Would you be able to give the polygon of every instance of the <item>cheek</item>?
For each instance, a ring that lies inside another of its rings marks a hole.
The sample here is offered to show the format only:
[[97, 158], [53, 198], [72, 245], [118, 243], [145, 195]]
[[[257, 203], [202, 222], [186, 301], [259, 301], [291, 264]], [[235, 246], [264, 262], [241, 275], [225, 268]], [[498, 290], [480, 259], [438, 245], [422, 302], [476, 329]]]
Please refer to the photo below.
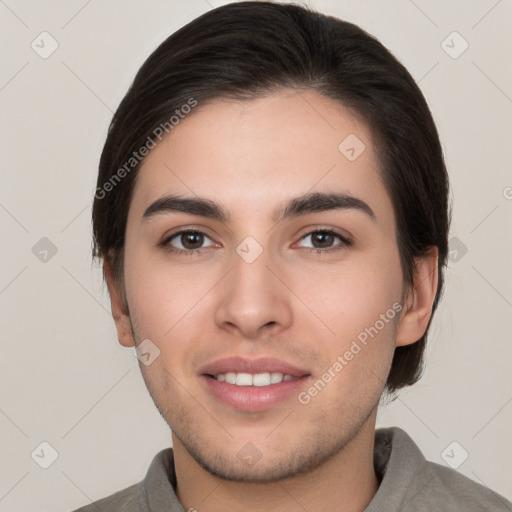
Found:
[[298, 315], [300, 325], [297, 330], [308, 334], [310, 338], [318, 340], [325, 363], [324, 371], [331, 372], [325, 378], [333, 382], [329, 390], [318, 403], [336, 395], [342, 403], [361, 400], [374, 403], [385, 384], [394, 352], [396, 328], [401, 308], [402, 274], [397, 251], [390, 247], [389, 252], [355, 258], [345, 265], [338, 266], [336, 270], [323, 273], [302, 273], [302, 278], [296, 281], [297, 293], [317, 316], [318, 321], [311, 315]]
[[125, 263], [126, 291], [137, 343], [149, 338], [160, 350], [159, 358], [149, 366], [140, 368], [150, 381], [158, 379], [164, 388], [162, 379], [166, 379], [164, 367], [172, 375], [183, 375], [188, 371], [187, 362], [191, 361], [195, 349], [194, 342], [211, 324], [213, 315], [208, 297], [218, 279], [217, 275], [213, 270], [192, 265], [173, 265], [147, 253], [134, 247]]
[[152, 253], [134, 245], [125, 262], [126, 290], [131, 313], [138, 316], [138, 324], [147, 336], [151, 334], [159, 338], [165, 336], [181, 318], [192, 313], [201, 297], [206, 294], [214, 282], [214, 277], [202, 269], [199, 273], [195, 265], [175, 265], [165, 260], [165, 255]]
[[[398, 257], [391, 246], [389, 256], [384, 253], [356, 256], [336, 266], [310, 268], [293, 275], [293, 290], [302, 301], [319, 319], [310, 325], [318, 328], [326, 327], [327, 336], [341, 347], [367, 328], [372, 327], [385, 314], [385, 321], [396, 317], [393, 305], [401, 300], [402, 286], [402, 274]], [[302, 321], [311, 320], [312, 316], [298, 315]], [[377, 325], [381, 328], [381, 322]]]

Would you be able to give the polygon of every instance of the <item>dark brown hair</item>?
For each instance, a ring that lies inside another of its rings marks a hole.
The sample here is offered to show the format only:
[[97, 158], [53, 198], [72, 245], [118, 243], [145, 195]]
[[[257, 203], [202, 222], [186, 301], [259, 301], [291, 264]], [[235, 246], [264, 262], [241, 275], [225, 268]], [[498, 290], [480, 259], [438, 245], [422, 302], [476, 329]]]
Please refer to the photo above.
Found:
[[[339, 102], [363, 119], [371, 131], [381, 168], [383, 180], [392, 201], [397, 222], [397, 240], [405, 283], [411, 285], [415, 269], [413, 258], [424, 255], [433, 245], [439, 249], [438, 289], [433, 306], [435, 311], [443, 286], [443, 275], [446, 262], [450, 217], [448, 203], [448, 179], [438, 134], [431, 114], [422, 93], [404, 66], [376, 39], [355, 25], [297, 5], [255, 1], [229, 4], [212, 10], [194, 20], [167, 38], [143, 64], [113, 117], [101, 157], [93, 211], [94, 256], [109, 258], [118, 284], [123, 281], [123, 255], [127, 215], [141, 158], [141, 148], [151, 148], [160, 137], [163, 128], [166, 133], [175, 127], [186, 106], [200, 105], [218, 98], [251, 99], [285, 88], [311, 89]], [[391, 392], [417, 381], [422, 372], [427, 333], [412, 345], [396, 348], [386, 388]]]

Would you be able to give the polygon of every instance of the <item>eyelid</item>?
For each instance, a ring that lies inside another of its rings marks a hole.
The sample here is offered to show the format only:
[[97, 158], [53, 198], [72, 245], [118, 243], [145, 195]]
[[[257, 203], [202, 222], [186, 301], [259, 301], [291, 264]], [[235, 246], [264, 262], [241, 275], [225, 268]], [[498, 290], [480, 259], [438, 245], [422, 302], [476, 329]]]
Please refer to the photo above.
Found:
[[176, 227], [168, 230], [162, 237], [162, 242], [168, 241], [170, 239], [180, 234], [187, 233], [191, 232], [200, 233], [206, 236], [211, 239], [214, 239], [211, 233], [210, 235], [210, 230], [206, 227], [200, 225], [194, 224], [192, 225], [188, 225]]
[[[171, 252], [182, 253], [188, 253], [186, 254], [197, 253], [206, 250], [208, 250], [212, 247], [219, 246], [219, 243], [214, 240], [208, 233], [205, 229], [196, 227], [185, 227], [181, 226], [180, 228], [176, 228], [177, 230], [166, 233], [158, 244], [160, 246], [167, 249]], [[207, 238], [213, 242], [213, 244], [209, 246], [196, 249], [182, 249], [174, 247], [170, 244], [171, 240], [180, 236], [189, 233], [193, 233], [202, 235]]]
[[297, 243], [299, 243], [305, 239], [312, 236], [317, 233], [325, 233], [333, 236], [339, 238], [339, 243], [327, 248], [309, 247], [304, 247], [302, 248], [311, 252], [320, 253], [327, 253], [332, 252], [336, 250], [341, 249], [348, 247], [352, 245], [352, 240], [348, 237], [342, 234], [331, 228], [320, 228], [318, 229], [314, 229], [309, 231], [301, 237]]

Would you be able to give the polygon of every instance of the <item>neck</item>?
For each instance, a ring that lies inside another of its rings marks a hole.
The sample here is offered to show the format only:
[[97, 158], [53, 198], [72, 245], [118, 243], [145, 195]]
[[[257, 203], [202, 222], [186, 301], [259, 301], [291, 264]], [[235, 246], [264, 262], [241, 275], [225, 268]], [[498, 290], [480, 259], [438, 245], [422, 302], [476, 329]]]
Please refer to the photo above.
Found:
[[374, 470], [373, 461], [376, 409], [352, 440], [323, 464], [309, 472], [271, 483], [243, 483], [224, 480], [206, 471], [191, 457], [178, 439], [173, 435], [174, 458], [177, 481], [177, 497], [186, 510], [217, 512], [228, 510], [239, 510], [242, 502], [244, 511], [293, 512], [336, 510], [342, 512], [363, 512], [378, 490], [378, 481]]

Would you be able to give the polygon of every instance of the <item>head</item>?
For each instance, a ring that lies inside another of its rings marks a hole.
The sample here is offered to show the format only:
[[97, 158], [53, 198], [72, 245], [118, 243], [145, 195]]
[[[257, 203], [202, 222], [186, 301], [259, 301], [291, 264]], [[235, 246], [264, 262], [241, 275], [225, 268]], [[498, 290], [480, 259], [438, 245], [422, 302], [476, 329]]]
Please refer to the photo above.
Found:
[[[102, 154], [93, 211], [94, 255], [102, 259], [120, 343], [133, 347], [148, 339], [160, 355], [141, 369], [151, 395], [178, 440], [202, 467], [228, 478], [246, 480], [278, 479], [316, 466], [348, 442], [375, 411], [382, 391], [394, 392], [420, 379], [428, 330], [442, 291], [449, 222], [447, 176], [437, 130], [425, 100], [410, 74], [378, 41], [355, 25], [293, 5], [243, 1], [212, 10], [172, 34], [147, 58], [114, 116]], [[217, 400], [205, 384], [205, 371], [222, 358], [279, 358], [304, 372], [294, 403], [287, 399], [268, 409], [239, 410]], [[260, 451], [263, 461], [250, 468], [235, 456], [248, 442]], [[288, 413], [292, 428], [273, 430]]]

